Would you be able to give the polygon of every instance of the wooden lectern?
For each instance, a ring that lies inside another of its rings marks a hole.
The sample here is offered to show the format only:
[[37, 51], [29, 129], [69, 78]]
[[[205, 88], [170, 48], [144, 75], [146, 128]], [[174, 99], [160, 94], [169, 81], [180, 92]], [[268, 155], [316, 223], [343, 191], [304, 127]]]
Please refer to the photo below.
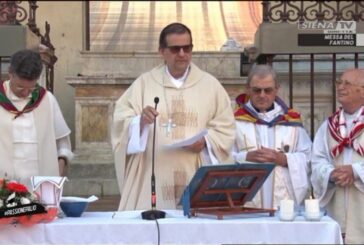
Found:
[[274, 164], [243, 163], [245, 164], [216, 165], [204, 166], [199, 168], [189, 184], [184, 191], [180, 202], [183, 206], [184, 214], [189, 217], [201, 214], [215, 215], [219, 219], [223, 219], [224, 215], [229, 215], [251, 213], [269, 213], [270, 216], [274, 216], [275, 209], [266, 209], [243, 207], [248, 200], [250, 202], [274, 168]]

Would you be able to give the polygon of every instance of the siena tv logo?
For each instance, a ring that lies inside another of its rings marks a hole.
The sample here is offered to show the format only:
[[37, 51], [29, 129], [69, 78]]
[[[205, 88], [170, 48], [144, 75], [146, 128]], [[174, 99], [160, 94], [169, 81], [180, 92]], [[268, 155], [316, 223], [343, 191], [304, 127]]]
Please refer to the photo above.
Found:
[[319, 21], [315, 22], [307, 22], [299, 23], [298, 25], [298, 29], [301, 30], [322, 30], [326, 34], [355, 34], [356, 32], [356, 22], [354, 21], [344, 21], [332, 22]]

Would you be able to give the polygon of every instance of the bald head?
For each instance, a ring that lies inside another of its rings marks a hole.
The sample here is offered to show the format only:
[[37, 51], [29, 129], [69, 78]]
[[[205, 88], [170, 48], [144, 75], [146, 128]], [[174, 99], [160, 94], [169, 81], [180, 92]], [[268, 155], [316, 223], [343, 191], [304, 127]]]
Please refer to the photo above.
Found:
[[354, 68], [352, 69], [345, 70], [343, 74], [342, 73], [342, 77], [350, 77], [350, 81], [357, 84], [362, 85], [364, 85], [364, 69]]

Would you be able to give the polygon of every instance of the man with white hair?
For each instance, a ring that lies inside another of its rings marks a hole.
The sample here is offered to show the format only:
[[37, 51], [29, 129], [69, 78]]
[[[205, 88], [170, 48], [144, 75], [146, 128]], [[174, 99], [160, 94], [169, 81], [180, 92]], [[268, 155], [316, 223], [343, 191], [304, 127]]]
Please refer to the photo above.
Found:
[[311, 179], [315, 195], [319, 200], [321, 206], [326, 208], [329, 215], [338, 221], [341, 227], [346, 243], [350, 244], [355, 243], [364, 244], [364, 217], [361, 211], [364, 204], [364, 136], [363, 132], [364, 126], [364, 69], [348, 69], [343, 73], [341, 77], [336, 83], [337, 97], [341, 107], [322, 124], [316, 133], [313, 145], [312, 162], [312, 174]]

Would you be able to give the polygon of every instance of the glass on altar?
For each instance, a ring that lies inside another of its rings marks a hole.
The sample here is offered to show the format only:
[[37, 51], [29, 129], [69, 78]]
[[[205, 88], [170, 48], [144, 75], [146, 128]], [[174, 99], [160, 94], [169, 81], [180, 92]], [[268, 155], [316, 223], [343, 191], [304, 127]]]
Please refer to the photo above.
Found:
[[32, 176], [31, 179], [31, 184], [34, 192], [37, 193], [40, 199], [41, 204], [43, 204], [46, 208], [50, 208], [54, 207], [59, 208], [60, 202], [62, 195], [64, 182], [67, 180], [67, 177], [51, 176]]

